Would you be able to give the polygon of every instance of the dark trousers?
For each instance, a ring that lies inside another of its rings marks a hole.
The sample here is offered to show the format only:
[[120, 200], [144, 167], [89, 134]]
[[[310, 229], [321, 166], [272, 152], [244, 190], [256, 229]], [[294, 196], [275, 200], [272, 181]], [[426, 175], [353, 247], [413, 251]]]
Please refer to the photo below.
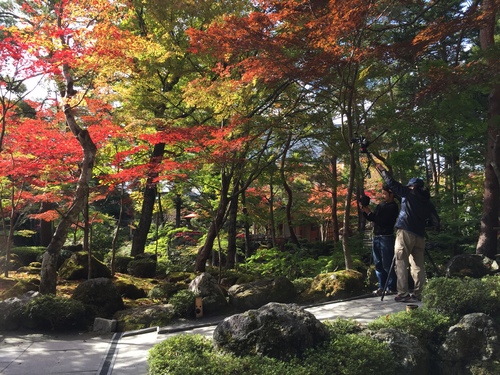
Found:
[[395, 237], [391, 235], [389, 236], [374, 236], [372, 247], [373, 258], [375, 266], [375, 270], [380, 289], [383, 289], [389, 277], [387, 286], [388, 290], [397, 291], [397, 280], [394, 267], [390, 270], [394, 254]]

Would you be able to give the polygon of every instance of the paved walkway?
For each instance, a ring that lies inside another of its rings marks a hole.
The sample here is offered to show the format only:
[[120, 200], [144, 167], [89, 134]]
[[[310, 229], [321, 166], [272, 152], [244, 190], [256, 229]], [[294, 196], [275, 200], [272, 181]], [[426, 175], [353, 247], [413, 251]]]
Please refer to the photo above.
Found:
[[[5, 375], [93, 374], [102, 375], [146, 375], [148, 367], [147, 360], [148, 351], [154, 345], [173, 335], [188, 333], [211, 336], [217, 324], [223, 317], [204, 318], [198, 320], [179, 323], [166, 327], [158, 327], [132, 332], [104, 334], [87, 333], [81, 334], [42, 334], [7, 332], [0, 333], [0, 374]], [[406, 304], [394, 302], [393, 296], [388, 296], [383, 301], [375, 297], [328, 303], [305, 308], [322, 321], [343, 318], [350, 318], [365, 324], [379, 317], [406, 310]]]

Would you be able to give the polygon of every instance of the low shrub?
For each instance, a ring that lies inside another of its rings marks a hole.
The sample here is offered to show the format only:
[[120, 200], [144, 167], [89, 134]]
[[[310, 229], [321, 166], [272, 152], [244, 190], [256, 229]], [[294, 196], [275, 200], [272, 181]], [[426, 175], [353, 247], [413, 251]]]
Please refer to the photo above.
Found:
[[[336, 334], [324, 345], [309, 351], [302, 357], [293, 359], [288, 362], [261, 356], [244, 356], [240, 357], [215, 350], [211, 340], [200, 335], [180, 335], [172, 337], [155, 346], [150, 350], [148, 359], [150, 375], [162, 374], [219, 375], [241, 374], [260, 375], [301, 375], [305, 374], [324, 375], [331, 374], [354, 375], [376, 374], [378, 375], [393, 374], [395, 367], [392, 355], [385, 345], [367, 337], [359, 336], [353, 333], [345, 334], [341, 332], [351, 332], [359, 329], [354, 322], [347, 321], [333, 323], [329, 329]], [[350, 353], [347, 361], [346, 353]]]
[[435, 310], [423, 307], [406, 312], [402, 311], [391, 315], [387, 317], [383, 316], [371, 322], [367, 326], [368, 329], [377, 330], [384, 328], [393, 328], [399, 331], [418, 337], [421, 343], [434, 350], [442, 341], [452, 323], [449, 317]]
[[150, 350], [148, 358], [150, 375], [168, 374], [173, 375], [227, 375], [238, 374], [265, 375], [302, 375], [307, 373], [301, 365], [294, 365], [266, 357], [240, 357], [215, 351], [212, 344], [211, 340], [200, 335], [188, 335], [184, 334], [172, 337], [156, 345]]
[[73, 299], [51, 295], [50, 294], [37, 297], [28, 302], [24, 308], [23, 315], [28, 323], [28, 328], [44, 330], [54, 330], [59, 331], [81, 329], [87, 329], [93, 320], [92, 312], [81, 302]]
[[130, 275], [142, 278], [150, 278], [155, 277], [156, 273], [156, 260], [149, 258], [143, 258], [130, 261], [127, 266], [127, 270]]
[[26, 266], [33, 262], [37, 262], [45, 251], [45, 247], [32, 246], [34, 247], [13, 247], [11, 250], [11, 254], [16, 254], [21, 263]]
[[467, 278], [454, 278], [438, 277], [429, 280], [423, 292], [423, 300], [426, 307], [430, 308], [449, 316], [456, 322], [464, 315], [477, 312], [481, 312], [487, 314], [500, 323], [500, 276], [487, 276], [481, 279]]
[[363, 336], [353, 333], [332, 336], [329, 342], [319, 349], [315, 349], [306, 354], [305, 358], [298, 360], [307, 371], [304, 373], [319, 375], [335, 374], [350, 375], [365, 375], [369, 374], [378, 375], [392, 375], [395, 373], [396, 363], [392, 353], [385, 344], [366, 336]]
[[195, 300], [196, 294], [188, 290], [181, 290], [176, 293], [169, 299], [169, 303], [173, 305], [175, 314], [180, 317], [191, 318], [195, 316]]
[[185, 285], [181, 283], [166, 282], [155, 286], [150, 290], [148, 294], [148, 298], [156, 300], [166, 301], [170, 298], [180, 290], [185, 289]]

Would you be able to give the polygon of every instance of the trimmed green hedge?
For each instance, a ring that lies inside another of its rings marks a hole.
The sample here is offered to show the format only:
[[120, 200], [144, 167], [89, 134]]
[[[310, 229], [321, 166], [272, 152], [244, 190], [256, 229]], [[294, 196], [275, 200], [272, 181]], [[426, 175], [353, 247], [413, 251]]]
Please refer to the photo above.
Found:
[[425, 306], [450, 317], [457, 322], [462, 316], [472, 313], [481, 312], [489, 315], [500, 324], [500, 275], [494, 276], [486, 276], [481, 279], [467, 278], [454, 278], [438, 277], [429, 280], [423, 292], [423, 301]]

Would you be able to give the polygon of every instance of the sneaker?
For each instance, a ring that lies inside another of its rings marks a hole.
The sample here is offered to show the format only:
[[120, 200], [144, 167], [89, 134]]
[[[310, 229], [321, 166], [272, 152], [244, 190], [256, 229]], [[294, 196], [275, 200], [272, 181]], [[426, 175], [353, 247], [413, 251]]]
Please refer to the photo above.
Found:
[[388, 289], [385, 294], [388, 295], [393, 295], [397, 294], [397, 291]]
[[397, 295], [394, 300], [397, 302], [408, 302], [412, 301], [412, 296], [409, 294], [405, 294], [407, 295]]
[[382, 296], [383, 292], [383, 290], [384, 289], [380, 288], [378, 289], [374, 291], [373, 290], [373, 295], [376, 296]]

